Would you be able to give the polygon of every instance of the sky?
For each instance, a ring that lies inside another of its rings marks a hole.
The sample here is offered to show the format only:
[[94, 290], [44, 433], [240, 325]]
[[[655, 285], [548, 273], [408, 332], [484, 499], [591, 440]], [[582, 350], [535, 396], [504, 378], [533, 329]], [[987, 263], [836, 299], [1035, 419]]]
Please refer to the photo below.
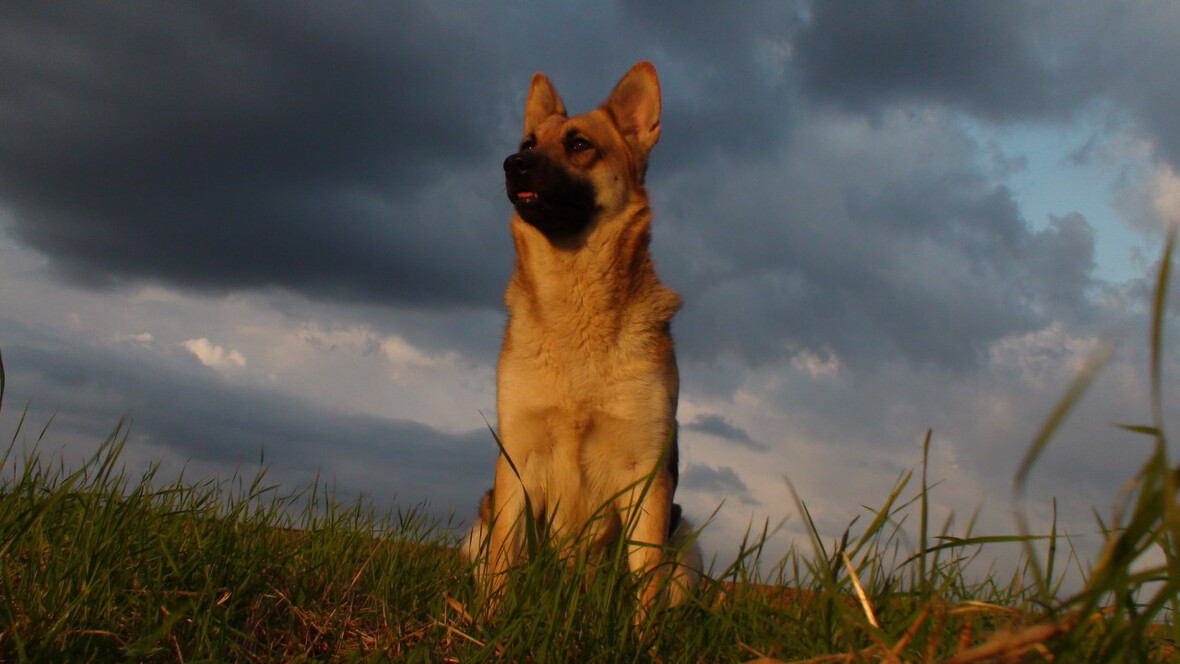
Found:
[[[1180, 4], [1151, 2], [742, 2], [483, 3], [386, 1], [342, 3], [143, 0], [123, 3], [6, 3], [0, 10], [0, 346], [7, 378], [0, 433], [19, 442], [50, 454], [79, 465], [126, 416], [131, 429], [122, 460], [134, 471], [158, 463], [161, 476], [228, 475], [263, 462], [280, 485], [297, 489], [319, 477], [382, 508], [421, 504], [463, 522], [492, 481], [495, 365], [505, 318], [502, 296], [513, 262], [501, 163], [520, 141], [525, 96], [533, 72], [546, 72], [573, 113], [592, 110], [633, 63], [648, 58], [659, 70], [663, 127], [648, 170], [657, 271], [686, 301], [673, 326], [681, 372], [679, 501], [699, 524], [705, 556], [730, 561], [746, 528], [781, 525], [764, 554], [772, 558], [805, 533], [787, 486], [791, 482], [827, 539], [885, 500], [898, 478], [918, 464], [929, 429], [932, 513], [962, 534], [973, 513], [977, 534], [1012, 534], [1018, 505], [1045, 531], [1056, 499], [1059, 527], [1077, 536], [1081, 555], [1096, 553], [1094, 510], [1105, 516], [1150, 450], [1150, 441], [1112, 426], [1149, 420], [1148, 324], [1165, 229], [1180, 220]], [[1023, 503], [1013, 501], [1013, 477], [1027, 446], [1063, 392], [1105, 338], [1118, 349], [1034, 470]], [[1164, 358], [1165, 388], [1176, 395], [1177, 344]]]

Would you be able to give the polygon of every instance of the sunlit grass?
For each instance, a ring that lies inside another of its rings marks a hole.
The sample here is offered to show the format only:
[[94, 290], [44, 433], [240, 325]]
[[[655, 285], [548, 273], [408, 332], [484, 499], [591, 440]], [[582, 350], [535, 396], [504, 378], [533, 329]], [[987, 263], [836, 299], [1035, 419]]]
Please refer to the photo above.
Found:
[[[1021, 508], [1038, 459], [1110, 355], [1102, 346], [1047, 418], [1014, 476], [1015, 534], [953, 533], [951, 519], [931, 524], [928, 507], [933, 493], [948, 488], [929, 483], [925, 456], [897, 480], [892, 491], [835, 541], [826, 541], [814, 526], [803, 496], [794, 505], [812, 540], [775, 561], [763, 560], [768, 529], [751, 531], [731, 554], [735, 562], [710, 574], [684, 606], [659, 611], [640, 630], [634, 626], [636, 584], [616, 558], [573, 564], [539, 540], [528, 563], [513, 570], [497, 611], [489, 613], [454, 545], [461, 534], [420, 507], [385, 512], [361, 500], [342, 502], [320, 482], [292, 493], [268, 482], [265, 469], [250, 477], [159, 480], [156, 467], [133, 478], [119, 461], [128, 431], [122, 423], [80, 469], [39, 452], [46, 429], [29, 433], [22, 413], [0, 465], [0, 661], [41, 662], [347, 661], [476, 662], [482, 661], [789, 662], [1178, 661], [1180, 568], [1176, 544], [1180, 532], [1179, 467], [1172, 465], [1163, 428], [1162, 333], [1174, 237], [1170, 237], [1157, 284], [1152, 332], [1152, 422], [1123, 427], [1153, 439], [1154, 446], [1110, 519], [1095, 518], [1106, 539], [1092, 566], [1079, 563], [1095, 552], [1078, 552], [1053, 523], [1048, 532], [1031, 532]], [[995, 546], [1023, 545], [1023, 558], [1009, 573], [967, 571]], [[1081, 590], [1063, 596], [1064, 560], [1083, 573]], [[906, 540], [904, 527], [917, 522], [917, 542]], [[3, 405], [4, 366], [0, 361], [0, 410]]]

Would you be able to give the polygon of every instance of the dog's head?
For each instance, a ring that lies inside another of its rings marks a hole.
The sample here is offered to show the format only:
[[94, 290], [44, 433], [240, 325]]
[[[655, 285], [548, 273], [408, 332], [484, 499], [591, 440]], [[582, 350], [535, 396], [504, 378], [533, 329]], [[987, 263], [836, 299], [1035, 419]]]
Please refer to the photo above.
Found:
[[504, 161], [507, 193], [521, 219], [536, 228], [552, 241], [566, 241], [581, 236], [598, 218], [614, 218], [638, 197], [645, 199], [643, 181], [649, 153], [659, 138], [660, 90], [654, 66], [646, 61], [637, 64], [622, 78], [606, 101], [596, 110], [571, 118], [548, 78], [539, 72], [534, 76], [526, 104], [523, 139], [517, 152]]

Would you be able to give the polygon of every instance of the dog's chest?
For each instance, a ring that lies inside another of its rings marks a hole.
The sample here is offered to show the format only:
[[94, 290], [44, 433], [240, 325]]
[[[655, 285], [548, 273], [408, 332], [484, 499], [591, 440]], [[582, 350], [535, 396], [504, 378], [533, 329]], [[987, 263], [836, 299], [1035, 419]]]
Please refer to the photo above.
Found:
[[[506, 294], [510, 315], [499, 366], [498, 385], [500, 407], [536, 410], [549, 408], [584, 413], [600, 413], [630, 419], [636, 411], [651, 406], [651, 399], [664, 400], [675, 368], [668, 322], [680, 304], [675, 293], [659, 284], [646, 261], [628, 262], [642, 266], [636, 273], [623, 276], [601, 266], [611, 262], [584, 258], [566, 264], [547, 265], [542, 261], [515, 276]], [[663, 417], [662, 408], [656, 408], [656, 417]]]
[[519, 396], [520, 400], [534, 405], [588, 409], [605, 406], [624, 393], [634, 392], [636, 379], [651, 371], [650, 363], [630, 349], [635, 340], [617, 332], [613, 334], [591, 325], [572, 325], [543, 328], [534, 326], [508, 330], [499, 373], [500, 389]]

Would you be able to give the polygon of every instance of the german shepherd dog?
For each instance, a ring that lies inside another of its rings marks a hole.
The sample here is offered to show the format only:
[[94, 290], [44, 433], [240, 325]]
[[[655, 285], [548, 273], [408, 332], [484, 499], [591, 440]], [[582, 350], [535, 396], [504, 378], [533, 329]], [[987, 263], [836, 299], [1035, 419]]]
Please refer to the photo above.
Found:
[[507, 194], [516, 211], [509, 225], [516, 249], [515, 271], [504, 294], [509, 316], [497, 373], [497, 408], [501, 453], [496, 464], [494, 486], [483, 499], [480, 519], [464, 547], [468, 557], [482, 562], [476, 573], [493, 599], [502, 589], [505, 571], [522, 558], [526, 518], [547, 526], [547, 532], [595, 554], [624, 536], [629, 570], [638, 577], [642, 616], [660, 600], [660, 588], [667, 587], [670, 603], [678, 602], [695, 582], [700, 564], [694, 547], [680, 554], [674, 546], [688, 531], [673, 500], [678, 474], [676, 411], [679, 381], [669, 323], [681, 304], [680, 296], [658, 280], [649, 252], [651, 214], [644, 182], [649, 152], [659, 139], [661, 102], [657, 73], [650, 62], [637, 63], [598, 109], [571, 118], [546, 75], [535, 73], [526, 102], [523, 139], [517, 152], [504, 161]]

